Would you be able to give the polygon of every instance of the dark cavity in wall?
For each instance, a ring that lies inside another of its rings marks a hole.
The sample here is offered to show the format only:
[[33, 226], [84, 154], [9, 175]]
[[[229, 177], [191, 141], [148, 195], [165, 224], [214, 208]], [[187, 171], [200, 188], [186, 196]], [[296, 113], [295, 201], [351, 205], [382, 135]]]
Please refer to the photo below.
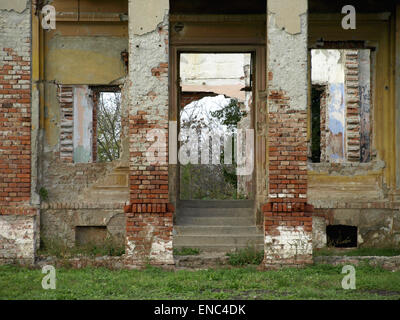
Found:
[[320, 127], [321, 121], [321, 95], [323, 91], [323, 86], [313, 85], [312, 88], [312, 105], [311, 103], [312, 111], [312, 128], [311, 155], [311, 159], [313, 163], [319, 163], [321, 156], [321, 131]]
[[329, 247], [346, 248], [357, 247], [357, 227], [353, 226], [341, 225], [329, 225], [326, 230], [327, 236], [327, 243]]
[[105, 242], [107, 237], [107, 228], [104, 226], [77, 226], [75, 230], [76, 238], [75, 238], [77, 247], [78, 246], [93, 245], [104, 245]]

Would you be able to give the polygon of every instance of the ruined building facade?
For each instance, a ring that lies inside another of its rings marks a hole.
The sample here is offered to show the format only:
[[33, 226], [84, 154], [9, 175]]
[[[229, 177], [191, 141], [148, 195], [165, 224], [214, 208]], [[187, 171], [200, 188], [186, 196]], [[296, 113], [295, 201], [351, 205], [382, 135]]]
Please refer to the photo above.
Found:
[[[39, 1], [35, 0], [2, 0], [0, 8], [0, 263], [34, 263], [40, 245], [49, 241], [60, 241], [71, 247], [98, 238], [110, 238], [125, 248], [124, 260], [129, 267], [149, 262], [162, 265], [174, 263], [173, 255], [180, 215], [185, 209], [179, 198], [179, 171], [176, 162], [177, 133], [173, 123], [179, 120], [180, 100], [186, 97], [180, 92], [179, 71], [180, 54], [187, 52], [208, 53], [252, 53], [252, 127], [254, 131], [252, 197], [245, 205], [261, 238], [265, 254], [263, 265], [269, 267], [312, 263], [312, 250], [335, 243], [335, 233], [348, 232], [354, 246], [398, 246], [400, 241], [400, 6], [393, 1], [346, 1], [282, 0], [246, 1], [120, 0], [116, 1], [70, 0]], [[120, 118], [120, 151], [114, 161], [99, 162], [99, 101], [108, 93], [118, 93]], [[147, 153], [156, 142], [148, 136], [155, 128], [164, 134], [165, 142], [157, 151], [163, 162], [148, 164]], [[355, 29], [342, 28], [342, 6], [353, 4], [357, 12]], [[52, 5], [56, 13], [56, 29], [43, 28], [42, 7]], [[340, 76], [330, 77], [335, 71], [327, 70], [314, 73], [311, 69], [325, 66], [330, 60]], [[215, 234], [207, 234], [218, 242], [222, 229], [214, 228]], [[219, 203], [219, 209], [229, 209], [236, 205]], [[236, 245], [235, 231], [229, 235]], [[315, 96], [318, 102], [316, 108], [312, 107]], [[223, 227], [223, 218], [216, 223]]]

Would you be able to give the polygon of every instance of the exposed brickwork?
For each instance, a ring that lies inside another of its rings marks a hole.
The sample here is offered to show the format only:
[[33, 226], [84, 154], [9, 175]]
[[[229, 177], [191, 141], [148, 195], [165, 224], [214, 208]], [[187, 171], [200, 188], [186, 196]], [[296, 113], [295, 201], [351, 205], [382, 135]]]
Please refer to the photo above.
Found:
[[[133, 44], [133, 58], [129, 61], [134, 61], [142, 54], [142, 51], [155, 51], [164, 61], [156, 63], [156, 66], [151, 66], [151, 61], [148, 67], [149, 75], [144, 75], [142, 70], [136, 71], [131, 69], [131, 83], [142, 83], [149, 88], [136, 88], [132, 103], [135, 105], [130, 108], [130, 148], [131, 164], [130, 182], [131, 204], [165, 204], [169, 202], [168, 195], [168, 62], [168, 48], [167, 44], [168, 38], [168, 22], [161, 26], [155, 30], [151, 40], [146, 43], [146, 48], [137, 46]], [[159, 162], [149, 163], [146, 153], [155, 142], [148, 139], [149, 132], [154, 129], [159, 129], [164, 134], [166, 143], [158, 149]], [[133, 37], [133, 42], [137, 41], [143, 45], [139, 37]], [[145, 95], [144, 97], [140, 95], [141, 90]], [[136, 61], [144, 62], [144, 60], [140, 59]]]
[[9, 215], [0, 217], [0, 265], [3, 264], [19, 262], [20, 263], [33, 265], [36, 248], [36, 237], [37, 239], [39, 217], [36, 213], [33, 215]]
[[30, 10], [26, 9], [21, 13], [10, 11], [0, 11], [0, 145], [0, 264], [14, 262], [33, 263], [35, 255], [35, 247], [39, 239], [37, 230], [38, 220], [38, 210], [32, 207], [30, 203], [31, 189], [31, 33]]
[[31, 123], [30, 104], [31, 100], [30, 71], [30, 38], [24, 38], [23, 43], [19, 44], [21, 49], [11, 48], [0, 48], [0, 151], [0, 206], [12, 206], [24, 204], [29, 204], [30, 197], [31, 177]]
[[172, 237], [173, 225], [173, 212], [157, 213], [137, 213], [127, 213], [126, 217], [127, 221], [126, 234], [127, 232], [126, 245], [126, 253], [129, 258], [130, 262], [129, 264], [137, 265], [149, 262], [153, 264], [174, 264], [173, 255]]
[[264, 262], [267, 267], [281, 265], [299, 265], [312, 262], [312, 219], [311, 215], [312, 207], [306, 204], [307, 200], [307, 116], [306, 111], [296, 110], [291, 110], [287, 102], [291, 99], [285, 96], [284, 92], [272, 91], [268, 97], [269, 101], [277, 107], [276, 112], [269, 112], [268, 142], [269, 166], [269, 194], [270, 202], [263, 207], [264, 216], [265, 238], [266, 253]]
[[[270, 112], [268, 133], [269, 149], [269, 196], [271, 201], [293, 203], [307, 201], [307, 121], [307, 116], [305, 111], [296, 111], [290, 110], [286, 105], [281, 105], [276, 112]], [[286, 97], [280, 96], [278, 92], [273, 92], [268, 99], [274, 100], [274, 103], [285, 103]]]
[[[300, 265], [312, 262], [312, 218], [310, 212], [313, 208], [307, 205], [307, 155], [308, 151], [307, 138], [307, 53], [307, 15], [303, 14], [300, 20], [301, 32], [294, 36], [276, 25], [276, 18], [274, 13], [268, 12], [268, 48], [267, 63], [268, 85], [267, 105], [268, 117], [268, 154], [269, 202], [261, 208], [264, 214], [264, 228], [265, 232], [264, 245], [265, 254], [263, 264], [266, 268], [273, 268], [285, 265]], [[307, 0], [301, 0], [303, 6], [307, 6]]]
[[360, 107], [359, 84], [358, 55], [358, 50], [344, 50], [345, 60], [345, 85], [346, 107], [346, 140], [347, 160], [353, 162], [360, 162]]
[[311, 234], [312, 230], [312, 206], [301, 203], [289, 203], [271, 202], [263, 207], [265, 231], [266, 234], [265, 245], [268, 246], [268, 251], [263, 262], [268, 266], [279, 265], [299, 265], [312, 263], [312, 238]]
[[71, 86], [58, 85], [57, 90], [57, 95], [60, 106], [60, 157], [61, 161], [69, 163], [73, 163], [73, 129], [74, 125], [73, 121], [73, 87]]
[[[151, 32], [141, 36], [130, 34], [130, 63], [141, 63], [140, 68], [129, 67], [129, 84], [136, 84], [131, 88], [132, 92], [129, 120], [130, 146], [130, 205], [125, 207], [127, 220], [126, 241], [126, 252], [128, 260], [134, 265], [149, 262], [153, 264], [173, 264], [172, 246], [173, 208], [169, 205], [168, 174], [168, 128], [169, 124], [168, 75], [168, 16], [164, 16], [164, 20]], [[149, 134], [156, 128], [161, 135], [155, 140]], [[156, 160], [148, 157], [148, 152], [155, 152]], [[157, 147], [153, 147], [155, 141], [161, 144]], [[129, 23], [135, 23], [135, 19]]]

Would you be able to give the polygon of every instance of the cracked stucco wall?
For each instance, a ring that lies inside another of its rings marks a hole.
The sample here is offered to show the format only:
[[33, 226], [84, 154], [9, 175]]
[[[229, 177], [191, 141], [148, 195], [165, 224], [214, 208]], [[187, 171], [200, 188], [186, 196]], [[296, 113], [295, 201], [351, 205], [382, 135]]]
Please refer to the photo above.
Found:
[[[293, 1], [298, 4], [289, 10], [286, 7], [293, 2], [289, 0], [274, 0], [268, 2], [268, 23], [267, 30], [268, 34], [267, 57], [268, 71], [272, 73], [272, 79], [268, 81], [269, 90], [283, 90], [290, 99], [289, 104], [291, 109], [298, 110], [306, 110], [307, 106], [307, 89], [308, 91], [307, 68], [308, 59], [307, 40], [308, 33], [307, 22], [307, 10], [304, 10], [304, 4], [307, 8], [307, 1], [301, 0]], [[272, 111], [273, 105], [268, 104], [269, 111]], [[298, 24], [294, 22], [298, 20]], [[284, 31], [281, 27], [285, 27]], [[294, 20], [293, 16], [297, 17]]]
[[[164, 214], [160, 208], [168, 202], [168, 163], [151, 165], [147, 162], [146, 152], [153, 143], [147, 136], [154, 127], [168, 133], [169, 95], [168, 78], [169, 0], [129, 0], [129, 40], [130, 52], [129, 81], [131, 88], [129, 117], [130, 129], [130, 194], [131, 204], [155, 205], [156, 212], [127, 215], [127, 245], [126, 250], [128, 258], [139, 262], [145, 262], [148, 258], [154, 264], [168, 264], [173, 263], [172, 241], [172, 213]], [[168, 150], [166, 146], [160, 153], [168, 160]]]
[[0, 4], [0, 10], [5, 10], [10, 11], [12, 10], [18, 13], [22, 13], [27, 7], [28, 0], [2, 0]]
[[268, 10], [270, 14], [274, 14], [275, 18], [276, 26], [292, 35], [302, 33], [302, 25], [301, 16], [307, 12], [307, 2], [300, 0], [268, 0]]
[[143, 35], [150, 32], [154, 31], [159, 23], [163, 22], [165, 16], [169, 11], [169, 0], [130, 0], [130, 21], [135, 21], [131, 25], [131, 34], [138, 35]]
[[[269, 201], [264, 208], [265, 239], [264, 244], [265, 253], [264, 262], [266, 268], [282, 265], [300, 265], [312, 262], [312, 218], [306, 205], [307, 201], [307, 146], [308, 52], [308, 41], [307, 0], [269, 0], [268, 4], [267, 23], [267, 56], [268, 92], [267, 106], [268, 116]], [[303, 209], [297, 210], [298, 204]]]

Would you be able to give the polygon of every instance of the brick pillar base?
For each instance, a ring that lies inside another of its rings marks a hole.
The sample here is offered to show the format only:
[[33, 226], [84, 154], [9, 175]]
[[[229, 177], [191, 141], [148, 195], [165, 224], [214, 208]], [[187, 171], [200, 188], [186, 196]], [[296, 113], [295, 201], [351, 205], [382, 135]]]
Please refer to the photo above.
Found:
[[39, 246], [40, 242], [40, 219], [39, 210], [35, 208], [25, 207], [17, 207], [15, 208], [4, 208], [0, 209], [0, 265], [5, 264], [12, 264], [16, 263], [24, 265], [34, 265], [35, 261], [36, 250]]
[[263, 206], [265, 234], [264, 243], [265, 255], [263, 265], [267, 268], [278, 268], [282, 266], [298, 266], [312, 263], [312, 215], [311, 217], [312, 206], [301, 203], [289, 203], [271, 202]]
[[126, 264], [133, 266], [140, 266], [148, 263], [154, 265], [170, 265], [174, 264], [173, 253], [172, 237], [173, 225], [173, 215], [174, 209], [172, 205], [160, 204], [133, 204], [125, 207], [126, 220]]

